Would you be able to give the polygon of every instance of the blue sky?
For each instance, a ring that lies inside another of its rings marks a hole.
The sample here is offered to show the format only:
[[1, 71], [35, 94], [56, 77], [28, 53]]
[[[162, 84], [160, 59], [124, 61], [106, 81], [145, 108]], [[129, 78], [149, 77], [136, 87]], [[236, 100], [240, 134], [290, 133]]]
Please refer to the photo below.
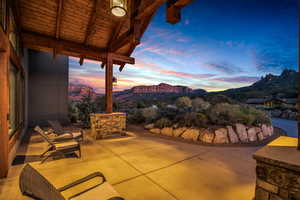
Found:
[[[123, 71], [119, 72], [117, 66], [114, 70], [114, 75], [118, 78], [118, 83], [114, 90], [122, 90], [138, 85], [151, 85], [163, 82], [175, 85], [185, 85], [195, 89], [200, 88], [210, 91], [216, 91], [245, 86], [251, 84], [267, 73], [280, 74], [283, 69], [298, 69], [298, 9], [297, 0], [195, 0], [183, 9], [181, 22], [175, 25], [167, 24], [165, 18], [165, 4], [161, 7], [153, 19], [142, 39], [141, 44], [137, 47], [132, 55], [136, 60], [136, 65], [126, 65]], [[104, 70], [99, 65], [92, 62], [85, 62], [84, 66], [79, 66], [77, 59], [70, 58], [70, 82], [85, 84], [92, 86], [101, 94], [104, 90]]]

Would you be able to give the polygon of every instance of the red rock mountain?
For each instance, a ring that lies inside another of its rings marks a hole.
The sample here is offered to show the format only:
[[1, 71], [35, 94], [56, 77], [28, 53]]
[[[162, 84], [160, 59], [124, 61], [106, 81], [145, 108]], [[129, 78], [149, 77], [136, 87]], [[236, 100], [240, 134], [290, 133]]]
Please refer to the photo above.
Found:
[[193, 91], [191, 88], [184, 86], [173, 86], [168, 84], [162, 83], [158, 84], [160, 85], [142, 86], [138, 86], [134, 87], [131, 89], [132, 93], [144, 94], [147, 93], [189, 93]]
[[92, 87], [80, 84], [74, 84], [70, 83], [69, 86], [69, 99], [76, 101], [81, 100], [83, 96], [86, 96], [90, 94], [93, 99], [95, 99], [97, 95], [93, 88]]

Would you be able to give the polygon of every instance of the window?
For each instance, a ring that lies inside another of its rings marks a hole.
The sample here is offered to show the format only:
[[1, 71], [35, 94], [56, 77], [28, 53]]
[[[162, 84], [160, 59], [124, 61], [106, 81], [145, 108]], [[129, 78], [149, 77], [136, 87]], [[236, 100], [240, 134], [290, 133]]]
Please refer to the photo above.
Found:
[[0, 0], [0, 23], [4, 31], [5, 29], [6, 31], [6, 0]]
[[21, 71], [19, 70], [11, 63], [10, 65], [9, 80], [9, 133], [8, 133], [10, 137], [14, 135], [14, 134], [19, 128], [23, 126], [24, 121], [25, 97], [25, 84], [24, 77]]

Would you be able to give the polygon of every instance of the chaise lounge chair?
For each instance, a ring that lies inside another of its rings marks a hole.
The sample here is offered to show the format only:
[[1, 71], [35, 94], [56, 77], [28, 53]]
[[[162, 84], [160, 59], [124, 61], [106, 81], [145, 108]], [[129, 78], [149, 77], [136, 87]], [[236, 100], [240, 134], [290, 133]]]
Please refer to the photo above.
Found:
[[69, 137], [69, 138], [78, 140], [83, 141], [83, 131], [81, 130], [67, 130], [62, 127], [60, 123], [56, 120], [52, 121], [53, 120], [48, 120], [48, 122], [53, 129], [53, 133], [59, 136]]
[[77, 141], [73, 140], [66, 141], [62, 142], [58, 142], [53, 140], [49, 138], [39, 126], [37, 126], [33, 129], [40, 134], [45, 141], [49, 144], [48, 147], [45, 152], [40, 155], [41, 158], [43, 158], [41, 162], [42, 163], [46, 160], [51, 156], [55, 154], [55, 153], [59, 153], [64, 155], [67, 154], [77, 151], [79, 152], [79, 156], [77, 157], [81, 158], [81, 149], [80, 145]]
[[[45, 200], [126, 200], [121, 198], [111, 185], [107, 182], [103, 174], [99, 172], [96, 172], [91, 174], [72, 183], [60, 188], [55, 187], [44, 177], [35, 169], [31, 165], [27, 164], [22, 170], [19, 179], [19, 186], [21, 191], [23, 195], [26, 195], [36, 199]], [[80, 191], [77, 189], [79, 185], [84, 186], [84, 184], [93, 181], [97, 181], [97, 183], [90, 186]], [[76, 186], [76, 192], [72, 193], [73, 189], [74, 191]]]

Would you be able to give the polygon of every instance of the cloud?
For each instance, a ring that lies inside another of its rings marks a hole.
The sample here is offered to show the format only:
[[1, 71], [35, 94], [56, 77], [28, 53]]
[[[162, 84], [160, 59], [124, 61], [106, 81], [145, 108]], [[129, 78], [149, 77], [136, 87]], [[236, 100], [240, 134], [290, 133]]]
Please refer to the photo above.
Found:
[[298, 57], [298, 46], [297, 48], [298, 40], [296, 37], [291, 37], [288, 36], [284, 37], [272, 38], [266, 41], [261, 47], [257, 47], [256, 49], [252, 51], [252, 55], [253, 61], [258, 71], [263, 72], [280, 72], [284, 69], [297, 69]]
[[184, 78], [201, 79], [210, 78], [214, 76], [216, 75], [214, 74], [209, 73], [205, 74], [189, 73], [176, 71], [172, 70], [168, 70], [161, 67], [158, 67], [158, 64], [151, 62], [147, 62], [143, 60], [139, 59], [139, 60], [134, 67], [146, 69], [153, 72], [159, 73], [163, 75], [173, 76], [179, 78]]
[[214, 63], [216, 62], [213, 62], [209, 63], [203, 64], [203, 66], [209, 69], [226, 74], [233, 74], [242, 73], [243, 71], [242, 69], [231, 63], [226, 62], [222, 62]]
[[236, 76], [234, 77], [220, 77], [211, 79], [211, 80], [224, 82], [235, 83], [251, 83], [255, 82], [259, 80], [259, 77], [251, 76]]

